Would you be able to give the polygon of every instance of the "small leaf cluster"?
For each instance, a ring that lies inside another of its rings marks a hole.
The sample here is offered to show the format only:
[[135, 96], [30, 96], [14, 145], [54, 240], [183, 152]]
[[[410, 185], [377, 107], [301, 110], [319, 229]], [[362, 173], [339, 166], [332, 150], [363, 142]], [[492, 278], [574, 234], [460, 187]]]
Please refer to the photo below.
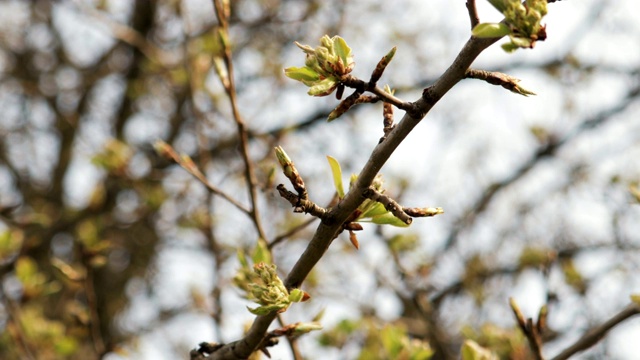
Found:
[[546, 27], [540, 23], [542, 19], [547, 13], [547, 0], [527, 0], [523, 3], [519, 0], [488, 0], [493, 6], [505, 16], [505, 21], [501, 23], [482, 23], [477, 25], [472, 32], [474, 36], [483, 38], [500, 37], [508, 35], [510, 39], [510, 43], [503, 44], [502, 47], [506, 52], [512, 52], [520, 48], [533, 48], [537, 40], [542, 41], [546, 39]]
[[251, 267], [244, 253], [238, 251], [238, 258], [241, 264], [241, 268], [234, 278], [234, 284], [246, 293], [246, 298], [254, 301], [261, 306], [254, 308], [248, 308], [250, 312], [256, 315], [264, 315], [273, 311], [282, 312], [286, 311], [290, 304], [296, 302], [300, 302], [308, 299], [308, 295], [303, 291], [299, 289], [293, 289], [290, 293], [286, 288], [277, 274], [275, 265], [271, 263], [271, 257], [263, 241], [260, 241], [252, 257], [254, 261], [260, 259]]
[[[362, 204], [358, 207], [357, 211], [360, 215], [352, 222], [369, 222], [380, 225], [390, 225], [398, 227], [407, 227], [407, 224], [393, 215], [382, 203], [369, 199], [365, 199]], [[336, 159], [330, 156], [327, 156], [331, 169], [335, 186], [339, 199], [344, 198], [345, 194], [342, 181], [342, 173], [340, 165]], [[382, 176], [378, 175], [374, 180], [371, 187], [380, 193], [384, 193]], [[357, 174], [352, 174], [350, 181], [350, 188], [354, 185], [357, 179]]]
[[343, 38], [337, 36], [331, 37], [324, 35], [320, 40], [320, 46], [313, 48], [307, 45], [303, 45], [297, 42], [295, 43], [306, 55], [305, 67], [291, 67], [285, 69], [285, 75], [290, 78], [301, 82], [310, 88], [308, 94], [314, 96], [326, 96], [331, 94], [342, 82], [342, 78], [350, 73], [353, 69], [355, 65], [351, 49]]

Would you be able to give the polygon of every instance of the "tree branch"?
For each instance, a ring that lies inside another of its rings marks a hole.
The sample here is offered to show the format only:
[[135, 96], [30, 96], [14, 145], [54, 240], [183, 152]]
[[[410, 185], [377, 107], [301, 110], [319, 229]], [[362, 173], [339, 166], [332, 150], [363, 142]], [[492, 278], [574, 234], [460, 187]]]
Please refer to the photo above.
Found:
[[[342, 229], [343, 224], [358, 206], [365, 200], [364, 193], [372, 183], [375, 177], [394, 151], [412, 130], [426, 115], [431, 108], [458, 82], [464, 78], [466, 70], [482, 51], [497, 41], [497, 38], [483, 39], [472, 37], [466, 43], [452, 64], [431, 88], [425, 89], [421, 99], [414, 103], [416, 111], [406, 113], [398, 124], [389, 134], [386, 140], [376, 146], [353, 186], [342, 201], [333, 208], [321, 222], [308, 246], [294, 266], [284, 282], [287, 289], [299, 288], [306, 277], [324, 254], [333, 240]], [[275, 317], [274, 313], [257, 317], [246, 335], [243, 339], [225, 345], [211, 355], [211, 359], [240, 359], [247, 358], [259, 345], [269, 326]]]
[[636, 315], [640, 314], [640, 306], [636, 303], [632, 303], [610, 319], [599, 325], [587, 331], [580, 339], [557, 355], [551, 360], [564, 360], [569, 358], [573, 355], [577, 353], [585, 350], [599, 342], [607, 333], [611, 329], [626, 320]]

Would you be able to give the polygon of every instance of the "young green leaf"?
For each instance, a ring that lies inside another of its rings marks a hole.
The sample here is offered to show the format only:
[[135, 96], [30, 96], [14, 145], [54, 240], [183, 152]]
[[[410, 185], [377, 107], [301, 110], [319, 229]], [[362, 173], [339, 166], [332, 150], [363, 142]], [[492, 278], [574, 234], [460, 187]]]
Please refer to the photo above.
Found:
[[342, 62], [345, 68], [348, 68], [350, 64], [352, 56], [351, 55], [351, 49], [343, 38], [336, 36], [333, 40], [333, 50], [337, 56], [338, 55]]
[[473, 340], [467, 340], [462, 344], [461, 355], [462, 360], [496, 360], [499, 358], [489, 350], [482, 347]]
[[477, 25], [476, 25], [472, 31], [472, 35], [479, 38], [497, 38], [505, 36], [511, 33], [511, 29], [506, 24], [500, 23], [482, 23]]
[[331, 78], [327, 78], [313, 83], [308, 92], [309, 95], [316, 96], [326, 96], [330, 94], [335, 90], [338, 85], [338, 83], [335, 79]]
[[258, 239], [258, 243], [254, 249], [252, 256], [252, 260], [254, 264], [262, 262], [266, 264], [271, 264], [272, 262], [271, 254], [269, 250], [266, 242], [262, 239]]
[[[365, 200], [365, 203], [362, 204], [366, 206], [361, 206], [363, 212], [361, 216], [361, 218], [371, 218], [377, 216], [382, 215], [388, 212], [388, 211], [384, 206], [382, 203], [376, 202], [371, 200]], [[367, 201], [371, 203], [365, 204]]]
[[310, 68], [308, 67], [291, 67], [285, 69], [285, 75], [290, 78], [294, 80], [300, 81], [306, 84], [308, 82], [314, 82], [319, 80], [320, 78], [319, 74]]
[[327, 156], [328, 161], [332, 172], [334, 183], [336, 190], [340, 199], [344, 198], [344, 194], [345, 196], [342, 180], [342, 174], [340, 165], [338, 161], [334, 158], [330, 156]]
[[392, 213], [388, 212], [387, 213], [373, 217], [372, 217], [371, 221], [376, 224], [381, 225], [390, 225], [398, 227], [408, 227], [409, 225], [405, 223], [401, 220], [396, 217], [392, 214]]

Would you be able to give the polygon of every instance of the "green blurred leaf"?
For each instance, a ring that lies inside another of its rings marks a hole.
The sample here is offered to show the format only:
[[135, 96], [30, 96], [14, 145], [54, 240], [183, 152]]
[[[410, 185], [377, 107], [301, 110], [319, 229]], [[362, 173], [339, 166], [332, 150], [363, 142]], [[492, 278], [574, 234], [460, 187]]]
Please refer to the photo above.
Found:
[[404, 331], [400, 328], [393, 326], [387, 325], [381, 330], [380, 336], [383, 346], [390, 358], [397, 358], [399, 354], [403, 349], [405, 347], [402, 340], [405, 335]]
[[516, 51], [519, 47], [516, 45], [510, 42], [508, 43], [506, 43], [501, 46], [504, 51], [508, 53], [510, 53]]
[[388, 241], [388, 245], [390, 249], [394, 252], [405, 252], [414, 250], [419, 244], [418, 240], [420, 240], [416, 234], [406, 234], [402, 233], [404, 234], [399, 234], [394, 236]]
[[326, 156], [328, 161], [332, 172], [333, 179], [336, 190], [340, 199], [344, 198], [344, 194], [345, 196], [342, 180], [342, 174], [341, 167], [338, 161], [334, 158], [330, 156]]
[[511, 33], [511, 29], [506, 24], [500, 23], [482, 23], [475, 26], [472, 31], [472, 35], [481, 38], [497, 38], [505, 36]]
[[258, 263], [262, 262], [266, 264], [271, 264], [272, 260], [271, 253], [266, 242], [262, 239], [259, 239], [255, 248], [252, 255], [252, 260], [254, 264], [258, 264]]
[[7, 230], [0, 233], [0, 263], [12, 256], [15, 256], [17, 252], [21, 247], [24, 239], [24, 235], [22, 231], [18, 230]]
[[64, 356], [68, 356], [73, 354], [78, 348], [78, 343], [76, 339], [72, 337], [67, 336], [63, 336], [63, 337], [56, 339], [54, 346], [55, 348], [55, 352], [59, 355]]
[[23, 283], [29, 280], [30, 278], [38, 273], [38, 269], [36, 263], [32, 258], [23, 256], [19, 258], [16, 262], [15, 267], [15, 273], [18, 279]]
[[396, 217], [392, 214], [392, 213], [388, 212], [386, 214], [380, 215], [373, 217], [372, 216], [371, 222], [381, 225], [390, 225], [398, 227], [408, 227], [409, 225], [405, 223], [401, 220]]
[[461, 353], [462, 360], [496, 360], [499, 358], [489, 350], [482, 347], [473, 340], [466, 340], [462, 346]]

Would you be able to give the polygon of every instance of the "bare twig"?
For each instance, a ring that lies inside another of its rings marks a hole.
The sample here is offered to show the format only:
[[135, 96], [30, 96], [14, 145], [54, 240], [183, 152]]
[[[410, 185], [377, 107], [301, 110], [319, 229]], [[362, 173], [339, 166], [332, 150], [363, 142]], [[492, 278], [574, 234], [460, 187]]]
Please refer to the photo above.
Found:
[[[292, 337], [289, 333], [284, 333], [278, 336], [287, 335], [289, 346], [294, 360], [301, 360], [304, 358], [300, 352], [296, 339]], [[291, 328], [291, 329], [295, 330], [295, 325], [291, 326], [286, 326], [283, 318], [281, 314], [278, 314], [277, 319], [278, 322], [283, 329]], [[280, 334], [277, 331], [281, 329], [276, 329], [270, 333]]]
[[99, 11], [87, 5], [81, 1], [74, 0], [73, 3], [81, 9], [84, 13], [100, 22], [102, 24], [109, 28], [113, 37], [136, 48], [150, 60], [158, 63], [164, 66], [170, 66], [170, 57], [168, 53], [145, 39], [145, 37], [133, 28], [113, 20]]
[[296, 233], [302, 230], [308, 226], [313, 222], [317, 219], [316, 218], [312, 218], [296, 226], [282, 234], [277, 236], [269, 243], [268, 248], [271, 249], [276, 245], [295, 234]]
[[393, 130], [394, 124], [394, 116], [393, 107], [390, 103], [384, 102], [383, 107], [383, 137], [378, 141], [380, 142], [384, 141], [391, 130]]
[[223, 198], [243, 212], [247, 214], [251, 214], [251, 211], [243, 205], [220, 189], [210, 183], [203, 173], [199, 170], [191, 158], [185, 155], [181, 156], [177, 154], [173, 148], [168, 144], [162, 141], [158, 141], [154, 145], [157, 151], [162, 155], [173, 160], [182, 167], [190, 174], [195, 177], [213, 193]]
[[289, 201], [294, 208], [294, 212], [302, 213], [300, 212], [308, 213], [312, 215], [321, 219], [325, 218], [327, 214], [327, 210], [319, 206], [313, 202], [307, 199], [304, 199], [292, 192], [286, 189], [283, 184], [279, 184], [277, 187], [279, 194], [288, 201]]
[[525, 319], [519, 307], [514, 299], [510, 298], [509, 300], [511, 308], [521, 330], [527, 338], [531, 349], [533, 354], [537, 360], [544, 360], [542, 353], [542, 340], [541, 335], [539, 331], [539, 327], [533, 324], [532, 318]]
[[[248, 130], [246, 124], [241, 115], [237, 102], [237, 95], [234, 76], [234, 68], [232, 58], [231, 49], [227, 41], [221, 41], [224, 48], [223, 57], [227, 72], [226, 79], [221, 79], [229, 100], [233, 116], [236, 123], [241, 152], [245, 167], [245, 173], [248, 191], [250, 195], [252, 206], [250, 213], [254, 224], [260, 238], [267, 240], [266, 234], [263, 228], [259, 212], [258, 199], [258, 186], [253, 163], [249, 155], [248, 136]], [[228, 37], [228, 3], [226, 4], [221, 0], [214, 0], [214, 5], [216, 16], [221, 27], [221, 36]]]
[[398, 98], [387, 92], [383, 89], [372, 84], [356, 78], [348, 74], [343, 80], [344, 84], [349, 87], [356, 89], [358, 92], [363, 93], [364, 91], [368, 91], [376, 95], [383, 101], [391, 104], [397, 107], [410, 113], [416, 110], [414, 103], [406, 102]]
[[0, 288], [0, 293], [5, 310], [8, 316], [8, 323], [5, 327], [10, 335], [18, 346], [16, 348], [20, 354], [24, 359], [31, 360], [36, 359], [34, 352], [31, 348], [32, 346], [25, 335], [20, 314], [20, 310], [18, 306], [16, 306], [10, 298], [6, 296], [1, 286]]
[[101, 328], [100, 317], [98, 311], [98, 304], [94, 284], [94, 272], [88, 258], [84, 258], [83, 261], [83, 265], [86, 269], [87, 274], [84, 280], [84, 284], [85, 296], [87, 300], [87, 307], [89, 312], [91, 333], [94, 349], [98, 358], [103, 356], [106, 350]]
[[589, 330], [579, 339], [575, 343], [568, 347], [551, 360], [565, 360], [576, 354], [589, 348], [599, 342], [607, 333], [611, 329], [626, 320], [636, 315], [640, 314], [640, 306], [636, 303], [632, 303], [611, 318], [600, 325]]
[[514, 93], [519, 94], [524, 96], [537, 95], [531, 91], [526, 89], [519, 85], [520, 80], [514, 77], [498, 72], [493, 72], [482, 70], [472, 69], [468, 69], [466, 73], [466, 78], [470, 78], [479, 79], [487, 82], [493, 85], [498, 85]]
[[479, 24], [479, 17], [477, 12], [475, 0], [467, 0], [466, 5], [469, 15], [471, 27], [471, 29], [475, 28], [475, 26]]
[[492, 184], [485, 189], [483, 194], [457, 219], [449, 234], [445, 243], [445, 250], [450, 249], [457, 242], [460, 232], [473, 225], [480, 214], [485, 210], [498, 193], [525, 176], [531, 170], [542, 160], [555, 155], [560, 149], [571, 142], [575, 137], [592, 129], [596, 128], [605, 123], [615, 115], [627, 109], [634, 101], [640, 93], [640, 85], [638, 85], [628, 91], [623, 101], [592, 116], [577, 126], [562, 139], [558, 139], [551, 137], [548, 142], [539, 147], [532, 157], [525, 162], [509, 176]]

